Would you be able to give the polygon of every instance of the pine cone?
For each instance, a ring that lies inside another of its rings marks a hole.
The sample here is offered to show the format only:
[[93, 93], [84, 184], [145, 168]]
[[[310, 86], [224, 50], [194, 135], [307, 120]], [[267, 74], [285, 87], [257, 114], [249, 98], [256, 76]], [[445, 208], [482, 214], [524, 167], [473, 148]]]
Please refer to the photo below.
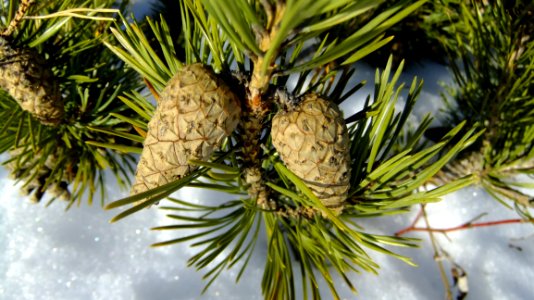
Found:
[[[41, 163], [43, 154], [43, 150], [36, 150], [35, 152], [27, 153], [27, 149], [23, 147], [20, 147], [9, 150], [11, 158], [5, 165], [10, 172], [10, 178], [23, 181], [24, 183], [20, 190], [23, 196], [30, 196], [30, 201], [34, 203], [39, 203], [46, 192], [53, 197], [62, 199], [66, 201], [71, 201], [71, 196], [67, 181], [72, 181], [66, 176], [60, 181], [55, 180], [50, 180], [50, 176], [57, 167], [58, 158], [56, 153], [48, 154], [42, 165]], [[23, 143], [29, 142], [24, 140]]]
[[221, 144], [224, 138], [230, 135], [238, 124], [241, 110], [239, 99], [222, 80], [215, 75], [212, 71], [200, 64], [193, 64], [184, 67], [170, 80], [160, 96], [159, 102], [153, 117], [148, 124], [148, 131], [140, 161], [136, 173], [136, 182], [132, 188], [132, 194], [137, 194], [181, 178], [191, 172], [196, 167], [189, 164], [188, 160], [193, 159], [206, 161]]
[[273, 117], [271, 135], [273, 144], [287, 168], [304, 181], [312, 191], [322, 202], [326, 207], [333, 209], [335, 213], [339, 214], [343, 208], [343, 204], [347, 197], [349, 186], [350, 171], [349, 142], [348, 132], [341, 112], [335, 104], [319, 97], [318, 95], [312, 93], [304, 96], [301, 102], [287, 111], [281, 110]]
[[23, 110], [28, 111], [43, 124], [48, 125], [58, 125], [64, 113], [64, 106], [62, 100], [58, 82], [54, 77], [52, 71], [46, 67], [45, 60], [37, 53], [29, 49], [12, 47], [8, 41], [0, 37], [0, 87], [4, 89], [16, 100]]

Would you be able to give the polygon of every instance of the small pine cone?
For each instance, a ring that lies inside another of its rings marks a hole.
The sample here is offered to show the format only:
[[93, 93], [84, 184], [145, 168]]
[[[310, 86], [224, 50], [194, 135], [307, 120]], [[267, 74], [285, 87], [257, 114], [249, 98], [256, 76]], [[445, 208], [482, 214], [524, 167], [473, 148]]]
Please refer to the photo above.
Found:
[[18, 103], [22, 109], [28, 111], [43, 124], [55, 126], [59, 124], [64, 112], [64, 107], [59, 88], [59, 83], [54, 77], [52, 71], [46, 66], [45, 61], [39, 54], [29, 49], [12, 47], [8, 41], [0, 37], [0, 87], [7, 91]]
[[241, 109], [239, 99], [224, 82], [209, 69], [200, 64], [185, 65], [174, 77], [170, 79], [160, 96], [159, 102], [155, 112], [148, 125], [148, 130], [140, 160], [136, 173], [136, 182], [132, 188], [131, 194], [137, 194], [181, 178], [196, 168], [187, 161], [191, 159], [207, 161], [215, 150], [220, 146], [224, 138], [230, 135], [236, 127], [239, 121]]
[[341, 112], [335, 104], [319, 97], [317, 94], [310, 93], [304, 96], [301, 102], [287, 111], [281, 110], [273, 117], [271, 135], [273, 144], [287, 168], [304, 181], [311, 190], [322, 202], [327, 207], [333, 210], [337, 214], [341, 213], [344, 201], [346, 200], [349, 188], [350, 169], [349, 142], [348, 132]]

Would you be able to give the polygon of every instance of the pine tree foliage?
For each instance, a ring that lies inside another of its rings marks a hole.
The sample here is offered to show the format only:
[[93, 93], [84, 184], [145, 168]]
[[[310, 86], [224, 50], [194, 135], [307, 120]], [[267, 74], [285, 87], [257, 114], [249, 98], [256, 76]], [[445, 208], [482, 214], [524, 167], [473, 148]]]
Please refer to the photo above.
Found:
[[[184, 0], [180, 2], [186, 61], [180, 61], [166, 21], [147, 19], [148, 26], [158, 43], [157, 50], [135, 20], [123, 19], [111, 29], [120, 46], [106, 43], [110, 49], [143, 77], [157, 102], [169, 79], [185, 65], [199, 62], [210, 66], [233, 87], [241, 99], [243, 113], [238, 128], [213, 155], [210, 161], [190, 160], [197, 168], [180, 179], [108, 204], [107, 209], [127, 207], [111, 221], [117, 221], [161, 201], [184, 186], [224, 192], [232, 198], [227, 201], [208, 199], [200, 204], [181, 199], [167, 198], [159, 208], [167, 211], [171, 224], [153, 229], [176, 232], [178, 238], [153, 244], [163, 246], [189, 241], [198, 251], [188, 263], [198, 269], [207, 269], [208, 286], [225, 270], [240, 265], [237, 280], [243, 276], [247, 263], [257, 247], [268, 247], [262, 287], [265, 298], [292, 299], [296, 297], [296, 285], [301, 284], [304, 298], [320, 298], [319, 277], [327, 283], [333, 296], [338, 297], [335, 273], [355, 291], [350, 272], [363, 270], [376, 273], [379, 267], [366, 252], [370, 250], [391, 255], [411, 264], [410, 259], [388, 250], [389, 246], [414, 247], [417, 240], [366, 233], [357, 224], [358, 218], [382, 216], [406, 212], [411, 205], [436, 201], [445, 194], [472, 183], [475, 178], [468, 176], [430, 190], [419, 189], [457, 154], [475, 141], [481, 133], [460, 123], [434, 145], [425, 146], [422, 137], [431, 120], [428, 116], [416, 131], [407, 135], [405, 126], [423, 84], [417, 78], [408, 86], [398, 82], [403, 68], [393, 69], [391, 61], [376, 73], [374, 94], [369, 96], [358, 113], [346, 117], [350, 142], [350, 188], [343, 211], [339, 215], [326, 207], [302, 180], [287, 168], [272, 145], [270, 134], [270, 120], [286, 101], [297, 101], [303, 95], [314, 92], [339, 105], [356, 94], [364, 82], [354, 85], [348, 83], [356, 70], [350, 65], [389, 42], [383, 32], [421, 6], [423, 2], [401, 3], [381, 13], [349, 34], [334, 30], [345, 22], [376, 7], [375, 1], [201, 1]], [[129, 136], [132, 142], [139, 142], [147, 133], [147, 123], [154, 115], [154, 104], [143, 93], [131, 92], [119, 97], [139, 118], [118, 114], [113, 116], [137, 129], [139, 136]], [[397, 113], [395, 107], [401, 94], [407, 94], [403, 110]], [[127, 149], [128, 144], [100, 144], [111, 149]], [[260, 235], [265, 235], [267, 245], [258, 242]], [[340, 36], [328, 35], [329, 31], [340, 32]], [[132, 152], [140, 153], [142, 148], [131, 148]]]
[[[533, 187], [530, 182], [533, 164], [532, 151], [532, 88], [533, 78], [532, 67], [533, 53], [532, 36], [534, 29], [531, 21], [534, 5], [528, 1], [505, 1], [435, 0], [428, 2], [405, 22], [396, 25], [388, 33], [422, 37], [413, 39], [397, 38], [392, 49], [383, 48], [379, 52], [392, 52], [420, 56], [412, 58], [417, 62], [422, 59], [440, 57], [439, 61], [449, 66], [453, 74], [454, 84], [446, 87], [447, 93], [443, 98], [447, 109], [443, 127], [431, 128], [425, 132], [425, 137], [435, 141], [455, 125], [465, 121], [469, 128], [476, 126], [486, 131], [475, 144], [462, 152], [431, 180], [436, 185], [468, 175], [476, 176], [475, 184], [483, 186], [491, 195], [508, 208], [513, 208], [524, 218], [531, 219], [532, 197], [524, 192]], [[381, 6], [388, 7], [395, 1], [387, 1]], [[372, 58], [383, 57], [383, 53]]]
[[[485, 128], [485, 132], [474, 145], [462, 153], [439, 174], [437, 181], [445, 181], [469, 174], [475, 175], [477, 184], [481, 185], [494, 197], [508, 207], [511, 200], [516, 210], [526, 218], [530, 218], [529, 208], [533, 207], [533, 199], [519, 190], [523, 188], [533, 188], [532, 184], [524, 181], [534, 173], [534, 42], [532, 38], [534, 31], [531, 20], [534, 6], [520, 1], [507, 3], [497, 2], [489, 4], [469, 3], [460, 3], [450, 27], [450, 34], [439, 39], [448, 51], [456, 86], [448, 87], [452, 99], [449, 103], [449, 124], [455, 124], [467, 120], [469, 127], [478, 126]], [[449, 3], [448, 10], [452, 10]]]
[[[30, 194], [33, 201], [40, 201], [46, 191], [50, 195], [51, 201], [60, 198], [70, 201], [70, 205], [81, 202], [83, 197], [88, 197], [88, 203], [92, 202], [93, 196], [99, 189], [104, 202], [105, 183], [104, 170], [110, 169], [121, 184], [128, 183], [135, 158], [124, 151], [120, 153], [96, 146], [100, 143], [112, 143], [117, 141], [128, 146], [133, 144], [119, 135], [128, 135], [133, 129], [111, 117], [111, 114], [126, 111], [127, 106], [115, 98], [126, 91], [134, 91], [140, 87], [139, 77], [134, 71], [124, 68], [124, 64], [103, 45], [102, 41], [109, 39], [108, 24], [119, 10], [110, 8], [115, 2], [106, 0], [92, 1], [69, 0], [65, 1], [1, 1], [1, 27], [10, 33], [3, 37], [12, 49], [22, 49], [40, 57], [51, 76], [47, 77], [58, 87], [62, 105], [61, 117], [51, 126], [24, 110], [7, 91], [0, 91], [0, 153], [8, 152], [3, 158], [12, 175], [22, 184], [22, 189]], [[13, 23], [19, 8], [29, 4], [22, 18]], [[14, 58], [5, 56], [0, 58], [7, 68], [14, 67], [9, 60]], [[109, 131], [115, 132], [115, 136], [108, 135]], [[137, 116], [126, 112], [131, 117]]]

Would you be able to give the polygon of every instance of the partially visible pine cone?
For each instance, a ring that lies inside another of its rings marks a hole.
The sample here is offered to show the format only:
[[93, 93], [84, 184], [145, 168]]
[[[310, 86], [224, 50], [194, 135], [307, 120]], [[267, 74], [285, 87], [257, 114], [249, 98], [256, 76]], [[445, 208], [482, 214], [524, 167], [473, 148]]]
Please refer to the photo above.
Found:
[[67, 181], [72, 181], [65, 174], [61, 181], [55, 180], [50, 181], [50, 177], [52, 173], [57, 167], [58, 160], [56, 153], [48, 154], [43, 164], [39, 163], [42, 159], [43, 154], [43, 150], [38, 150], [29, 154], [23, 154], [28, 151], [21, 147], [9, 150], [9, 154], [13, 157], [5, 165], [10, 172], [10, 178], [21, 180], [25, 183], [21, 188], [21, 193], [26, 196], [30, 195], [31, 202], [36, 203], [40, 202], [45, 192], [55, 198], [59, 198], [66, 201], [71, 201], [71, 196]]
[[0, 37], [0, 87], [4, 89], [16, 100], [23, 110], [28, 111], [43, 124], [48, 125], [59, 125], [64, 112], [64, 107], [59, 87], [59, 83], [54, 77], [52, 71], [46, 66], [45, 61], [38, 53], [30, 49], [12, 47], [10, 43], [5, 39]]
[[239, 121], [241, 109], [239, 99], [232, 91], [228, 85], [209, 69], [201, 64], [194, 64], [183, 67], [174, 77], [170, 79], [160, 96], [159, 102], [155, 112], [148, 125], [148, 130], [140, 160], [136, 173], [136, 181], [132, 188], [132, 194], [137, 194], [181, 178], [196, 168], [187, 161], [191, 159], [207, 161], [215, 150], [220, 146], [224, 138], [230, 135], [236, 127]]
[[301, 101], [294, 107], [290, 108], [286, 111], [282, 110], [277, 113], [272, 120], [272, 126], [271, 135], [273, 144], [287, 168], [304, 181], [325, 206], [333, 210], [338, 214], [342, 211], [344, 202], [346, 200], [349, 188], [350, 170], [349, 141], [348, 132], [341, 112], [335, 104], [322, 98], [316, 94], [311, 93], [305, 95]]

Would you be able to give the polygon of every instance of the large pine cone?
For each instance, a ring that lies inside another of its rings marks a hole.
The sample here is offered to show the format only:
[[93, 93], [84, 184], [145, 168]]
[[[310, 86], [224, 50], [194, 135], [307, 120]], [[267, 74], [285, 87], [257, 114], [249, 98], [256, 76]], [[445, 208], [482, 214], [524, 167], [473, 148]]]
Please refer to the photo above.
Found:
[[221, 144], [224, 138], [230, 135], [238, 124], [241, 110], [239, 99], [224, 82], [209, 69], [200, 64], [193, 64], [184, 67], [170, 80], [160, 96], [159, 102], [153, 117], [148, 124], [148, 131], [143, 150], [136, 174], [136, 182], [132, 188], [132, 194], [137, 194], [181, 178], [186, 175], [195, 168], [187, 162], [191, 159], [206, 161]]
[[302, 100], [294, 107], [287, 111], [281, 110], [273, 117], [271, 135], [273, 144], [287, 168], [304, 181], [317, 197], [321, 200], [324, 205], [339, 214], [343, 208], [343, 204], [347, 197], [349, 188], [350, 170], [349, 143], [348, 132], [341, 112], [335, 104], [320, 97], [316, 94], [311, 93], [304, 96]]
[[64, 106], [59, 88], [59, 83], [54, 77], [52, 71], [46, 66], [45, 61], [39, 54], [29, 49], [12, 47], [8, 41], [0, 37], [0, 87], [4, 89], [17, 101], [21, 108], [29, 112], [44, 125], [55, 125], [59, 124], [64, 112]]

